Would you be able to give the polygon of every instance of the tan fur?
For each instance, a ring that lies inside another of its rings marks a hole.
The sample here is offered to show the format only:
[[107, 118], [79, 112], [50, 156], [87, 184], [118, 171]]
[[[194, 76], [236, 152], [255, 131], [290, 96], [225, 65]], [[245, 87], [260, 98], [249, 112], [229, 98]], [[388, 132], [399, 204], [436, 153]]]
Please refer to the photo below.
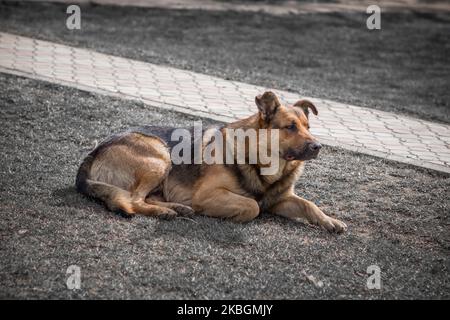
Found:
[[[229, 218], [238, 222], [252, 221], [263, 210], [292, 219], [303, 218], [313, 224], [321, 225], [328, 230], [340, 232], [346, 230], [346, 225], [338, 220], [327, 216], [314, 204], [295, 195], [294, 184], [303, 171], [304, 163], [302, 156], [292, 158], [289, 152], [294, 149], [298, 153], [315, 140], [308, 130], [308, 109], [317, 114], [315, 106], [307, 100], [301, 100], [293, 106], [283, 106], [272, 92], [267, 92], [255, 99], [259, 112], [251, 117], [237, 121], [225, 127], [233, 129], [280, 129], [280, 155], [279, 168], [276, 174], [268, 176], [260, 175], [261, 164], [243, 165], [201, 164], [198, 176], [189, 177], [189, 172], [172, 170], [170, 156], [165, 142], [158, 138], [136, 133], [127, 134], [94, 154], [87, 157], [81, 166], [77, 178], [77, 186], [82, 193], [102, 199], [111, 210], [121, 210], [129, 214], [140, 214], [156, 216], [173, 217], [179, 214], [193, 214], [192, 208], [197, 213], [220, 218]], [[188, 174], [188, 179], [184, 178], [179, 174]], [[224, 127], [221, 134], [226, 135]]]

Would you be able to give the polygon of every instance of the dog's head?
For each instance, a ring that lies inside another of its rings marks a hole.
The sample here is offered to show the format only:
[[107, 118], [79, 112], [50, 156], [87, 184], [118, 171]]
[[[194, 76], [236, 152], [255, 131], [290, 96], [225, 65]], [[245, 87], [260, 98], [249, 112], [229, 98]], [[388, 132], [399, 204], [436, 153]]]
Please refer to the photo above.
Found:
[[297, 160], [308, 160], [316, 158], [321, 148], [321, 144], [313, 137], [309, 131], [309, 109], [316, 115], [318, 114], [316, 107], [309, 100], [301, 100], [290, 106], [286, 106], [281, 104], [278, 98], [274, 93], [270, 91], [258, 96], [254, 99], [259, 110], [261, 128], [279, 129], [279, 144], [280, 156], [288, 161]]

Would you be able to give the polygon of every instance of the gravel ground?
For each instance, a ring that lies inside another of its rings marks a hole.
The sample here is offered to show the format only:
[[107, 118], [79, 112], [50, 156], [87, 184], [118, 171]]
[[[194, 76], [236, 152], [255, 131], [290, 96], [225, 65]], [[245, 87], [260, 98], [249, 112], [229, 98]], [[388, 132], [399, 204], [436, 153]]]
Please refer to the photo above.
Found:
[[[140, 124], [190, 125], [195, 119], [186, 115], [159, 110], [136, 102], [125, 101], [23, 78], [0, 74], [0, 140], [2, 159], [0, 174], [0, 208], [2, 215], [0, 222], [0, 298], [261, 298], [370, 298], [445, 298], [450, 299], [449, 258], [449, 198], [450, 176], [324, 146], [319, 159], [309, 162], [303, 177], [296, 187], [298, 193], [315, 202], [329, 214], [345, 221], [349, 227], [348, 233], [340, 235], [330, 234], [318, 228], [265, 214], [248, 224], [238, 224], [199, 216], [191, 220], [180, 218], [170, 221], [141, 217], [126, 219], [105, 210], [102, 205], [88, 200], [74, 191], [74, 179], [78, 164], [97, 141], [118, 130]], [[81, 267], [81, 290], [71, 291], [66, 288], [66, 268], [73, 263]], [[366, 289], [367, 269], [371, 264], [381, 267], [382, 290]]]
[[381, 31], [369, 31], [366, 27], [367, 13], [306, 14], [277, 17], [261, 14], [183, 10], [175, 10], [87, 5], [82, 6], [82, 29], [75, 32], [65, 28], [66, 6], [62, 4], [50, 4], [5, 2], [0, 4], [0, 30], [145, 61], [172, 66], [241, 81], [298, 92], [302, 95], [326, 98], [347, 103], [402, 113], [426, 119], [450, 123], [450, 92], [449, 88], [450, 48], [450, 14], [398, 13], [383, 13]]

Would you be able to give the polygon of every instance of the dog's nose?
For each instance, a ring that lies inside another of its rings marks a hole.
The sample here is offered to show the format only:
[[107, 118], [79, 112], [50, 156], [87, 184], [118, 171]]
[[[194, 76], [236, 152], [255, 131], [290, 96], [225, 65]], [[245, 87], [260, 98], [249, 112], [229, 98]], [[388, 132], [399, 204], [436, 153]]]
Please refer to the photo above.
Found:
[[312, 142], [308, 144], [309, 149], [314, 152], [318, 152], [321, 149], [322, 145], [320, 143], [316, 142]]

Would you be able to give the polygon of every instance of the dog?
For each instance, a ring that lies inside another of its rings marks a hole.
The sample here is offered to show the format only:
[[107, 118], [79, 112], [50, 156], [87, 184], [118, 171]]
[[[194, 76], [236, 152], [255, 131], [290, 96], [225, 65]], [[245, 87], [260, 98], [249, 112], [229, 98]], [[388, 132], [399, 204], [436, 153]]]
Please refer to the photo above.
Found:
[[[175, 144], [170, 138], [174, 128], [149, 126], [138, 127], [112, 136], [95, 148], [83, 161], [79, 168], [76, 179], [76, 187], [79, 192], [87, 196], [101, 200], [110, 210], [121, 212], [127, 216], [138, 214], [157, 217], [172, 218], [178, 215], [202, 214], [210, 217], [227, 218], [237, 222], [245, 222], [253, 220], [263, 211], [293, 219], [304, 218], [311, 224], [318, 225], [331, 232], [342, 232], [346, 230], [346, 224], [325, 214], [312, 202], [297, 196], [294, 192], [294, 187], [303, 170], [305, 161], [316, 158], [321, 148], [320, 143], [309, 133], [309, 113], [318, 114], [316, 107], [309, 100], [301, 100], [292, 105], [284, 105], [273, 92], [268, 91], [254, 98], [258, 110], [254, 115], [226, 125], [218, 130], [226, 136], [226, 129], [278, 130], [278, 170], [272, 175], [261, 175], [262, 164], [228, 164], [221, 163], [207, 164], [172, 164], [171, 151]], [[208, 140], [202, 146], [208, 145]]]

